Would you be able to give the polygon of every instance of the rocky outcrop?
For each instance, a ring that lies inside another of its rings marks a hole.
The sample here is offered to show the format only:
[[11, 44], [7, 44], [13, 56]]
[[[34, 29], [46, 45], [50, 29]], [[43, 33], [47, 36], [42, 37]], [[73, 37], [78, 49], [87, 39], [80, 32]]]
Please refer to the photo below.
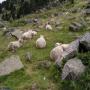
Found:
[[83, 35], [81, 39], [80, 38], [79, 50], [80, 52], [84, 51], [82, 52], [90, 51], [90, 33], [85, 33], [87, 34]]
[[0, 63], [0, 76], [8, 75], [13, 72], [19, 70], [23, 68], [24, 66], [20, 60], [19, 56], [14, 55], [10, 57], [5, 59], [4, 61]]
[[82, 64], [81, 60], [80, 60], [76, 58], [69, 60], [64, 66], [63, 70], [62, 71], [62, 80], [66, 80], [64, 79], [70, 80], [74, 80], [78, 79], [81, 75], [82, 74], [83, 74], [85, 70], [85, 66]]

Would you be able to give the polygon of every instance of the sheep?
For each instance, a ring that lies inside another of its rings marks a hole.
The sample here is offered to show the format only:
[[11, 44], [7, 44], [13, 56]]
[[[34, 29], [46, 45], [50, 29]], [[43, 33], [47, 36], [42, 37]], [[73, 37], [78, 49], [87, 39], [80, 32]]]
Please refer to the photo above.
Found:
[[69, 46], [69, 44], [56, 43], [55, 46], [55, 48], [51, 50], [50, 54], [50, 58], [53, 60], [57, 60], [58, 58], [62, 57], [63, 50], [64, 52]]
[[60, 46], [62, 46], [64, 51], [69, 47], [69, 44], [63, 44]]
[[23, 40], [21, 39], [17, 40], [19, 41], [14, 41], [9, 43], [8, 48], [8, 50], [15, 52], [18, 47], [19, 49], [22, 45]]
[[35, 31], [30, 30], [28, 31], [24, 33], [23, 33], [21, 38], [24, 39], [32, 39], [33, 37], [33, 36], [37, 35], [37, 32]]
[[46, 41], [43, 35], [40, 35], [40, 39], [39, 37], [36, 41], [36, 47], [39, 48], [45, 48], [46, 46]]
[[50, 58], [53, 60], [56, 60], [60, 57], [62, 57], [63, 49], [61, 45], [61, 43], [56, 43], [55, 46], [55, 48], [51, 50], [50, 54]]
[[52, 30], [52, 26], [48, 23], [45, 25], [45, 29], [48, 30]]
[[32, 31], [32, 36], [38, 35], [37, 34], [37, 32], [36, 31]]

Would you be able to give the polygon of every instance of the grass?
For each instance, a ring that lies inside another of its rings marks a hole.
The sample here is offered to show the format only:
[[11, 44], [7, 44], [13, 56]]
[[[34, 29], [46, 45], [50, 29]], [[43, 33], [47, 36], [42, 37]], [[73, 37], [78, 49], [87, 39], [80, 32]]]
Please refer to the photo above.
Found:
[[[60, 77], [60, 73], [62, 73], [58, 71], [53, 61], [51, 61], [49, 56], [50, 52], [54, 46], [56, 42], [69, 43], [74, 40], [75, 40], [77, 36], [84, 34], [86, 31], [86, 29], [82, 30], [79, 31], [81, 32], [70, 32], [68, 29], [69, 24], [73, 21], [79, 21], [80, 13], [74, 13], [76, 14], [70, 13], [72, 14], [68, 14], [72, 17], [74, 17], [76, 18], [71, 20], [67, 18], [69, 16], [67, 15], [61, 16], [61, 18], [59, 17], [54, 18], [58, 20], [60, 19], [64, 23], [60, 24], [64, 27], [63, 28], [62, 30], [58, 30], [53, 26], [54, 30], [52, 31], [47, 31], [42, 28], [40, 30], [38, 33], [38, 35], [34, 37], [31, 41], [28, 41], [25, 43], [23, 45], [20, 49], [19, 48], [15, 54], [19, 55], [25, 67], [24, 68], [24, 69], [18, 71], [10, 74], [10, 75], [2, 77], [0, 77], [0, 87], [8, 87], [12, 89], [13, 90], [31, 90], [31, 88], [32, 84], [36, 83], [37, 85], [38, 90], [66, 90], [66, 89], [70, 90], [74, 89], [75, 90], [89, 90], [88, 88], [90, 83], [89, 82], [88, 80], [90, 80], [90, 71], [86, 71], [87, 78], [86, 76], [82, 76], [81, 81], [62, 81]], [[20, 27], [22, 31], [23, 30], [37, 28], [31, 24], [26, 24], [23, 22], [22, 22], [25, 18], [30, 19], [35, 18], [36, 16], [40, 17], [40, 20], [44, 23], [48, 21], [46, 20], [50, 20], [52, 14], [56, 13], [57, 12], [61, 12], [61, 14], [63, 10], [61, 8], [57, 7], [42, 13], [29, 15], [24, 17], [19, 20], [14, 21], [9, 25], [10, 27], [13, 26]], [[7, 36], [2, 36], [2, 32], [0, 29], [0, 62], [4, 60], [4, 58], [12, 55], [13, 53], [6, 51], [8, 43], [13, 40], [15, 40], [15, 39], [5, 37]], [[47, 43], [47, 45], [45, 49], [37, 49], [35, 45], [35, 43], [36, 39], [41, 35], [44, 35], [46, 39]], [[37, 68], [37, 67], [41, 61], [44, 61], [47, 60], [51, 62], [52, 64], [50, 68], [49, 69]], [[32, 53], [32, 60], [31, 62], [27, 62], [25, 59], [25, 55], [28, 51]], [[89, 55], [90, 54], [86, 55], [81, 54], [77, 56], [84, 60], [83, 58], [88, 59]], [[79, 0], [76, 1], [79, 1], [75, 5], [74, 7], [82, 7], [84, 3], [82, 1], [82, 4]], [[87, 63], [89, 63], [89, 60], [87, 60]], [[46, 78], [44, 81], [44, 77]], [[69, 8], [71, 8], [70, 5]], [[83, 84], [86, 83], [85, 85]], [[87, 89], [86, 87], [87, 85]]]

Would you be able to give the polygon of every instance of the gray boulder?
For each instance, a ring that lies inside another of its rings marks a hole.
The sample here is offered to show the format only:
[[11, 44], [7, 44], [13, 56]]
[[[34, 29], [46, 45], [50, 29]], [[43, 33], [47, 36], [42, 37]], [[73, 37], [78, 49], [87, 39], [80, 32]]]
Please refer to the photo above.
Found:
[[83, 28], [83, 25], [82, 24], [77, 22], [74, 22], [70, 24], [69, 29], [71, 31], [75, 31], [73, 32], [79, 31], [81, 31], [79, 30]]
[[26, 19], [24, 20], [26, 24], [32, 24], [33, 22], [33, 20], [31, 19]]
[[19, 70], [23, 68], [24, 66], [20, 60], [19, 56], [15, 55], [10, 56], [12, 57], [7, 58], [2, 62], [0, 64], [0, 76], [8, 75], [13, 72]]
[[80, 53], [82, 51], [87, 52], [85, 51], [90, 51], [90, 33], [86, 33], [85, 36], [84, 34], [80, 40], [79, 49]]
[[88, 8], [86, 9], [85, 10], [86, 15], [90, 15], [90, 8]]
[[49, 69], [51, 65], [51, 62], [47, 60], [43, 60], [45, 61], [40, 61], [38, 65], [39, 70], [40, 69], [44, 68], [45, 69]]
[[3, 22], [0, 21], [0, 28], [3, 28], [5, 26]]
[[3, 30], [3, 36], [11, 37], [11, 33], [15, 31], [15, 29], [13, 28], [8, 28], [5, 30]]
[[11, 32], [11, 35], [15, 37], [17, 39], [21, 38], [21, 37], [23, 33], [23, 31], [19, 30], [16, 29], [15, 31]]
[[78, 78], [82, 75], [80, 74], [83, 74], [85, 70], [85, 66], [82, 64], [81, 60], [80, 60], [76, 58], [69, 60], [65, 65], [62, 71], [62, 80], [66, 80], [64, 79], [69, 80], [73, 80], [80, 79]]
[[69, 30], [72, 31], [78, 31], [78, 27], [77, 27], [72, 24], [69, 26]]
[[25, 57], [27, 61], [31, 61], [32, 55], [30, 52], [27, 52], [25, 56]]
[[79, 39], [76, 40], [70, 43], [69, 47], [62, 53], [62, 57], [60, 57], [56, 60], [56, 64], [61, 67], [62, 61], [63, 60], [68, 60], [76, 56], [78, 52], [79, 43]]

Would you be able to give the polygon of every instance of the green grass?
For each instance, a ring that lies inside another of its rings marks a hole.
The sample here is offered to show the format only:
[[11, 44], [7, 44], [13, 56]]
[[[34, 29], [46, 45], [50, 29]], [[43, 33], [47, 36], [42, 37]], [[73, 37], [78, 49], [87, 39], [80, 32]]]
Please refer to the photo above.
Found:
[[[87, 77], [83, 76], [84, 77], [80, 80], [83, 80], [83, 82], [73, 81], [67, 82], [69, 81], [62, 81], [60, 77], [60, 73], [62, 72], [58, 72], [58, 71], [53, 61], [51, 61], [49, 56], [50, 52], [54, 46], [56, 44], [54, 43], [60, 42], [65, 43], [69, 43], [76, 39], [76, 37], [85, 33], [86, 31], [87, 33], [86, 29], [80, 30], [80, 32], [70, 32], [68, 29], [69, 24], [73, 21], [79, 21], [80, 13], [78, 13], [72, 14], [71, 12], [70, 16], [74, 17], [76, 18], [71, 20], [66, 17], [69, 15], [64, 16], [61, 16], [61, 20], [64, 23], [60, 24], [63, 26], [63, 29], [58, 31], [54, 26], [53, 24], [53, 28], [54, 27], [53, 31], [47, 31], [44, 29], [43, 28], [39, 31], [37, 36], [36, 36], [30, 41], [25, 42], [21, 48], [17, 50], [17, 51], [15, 54], [19, 55], [25, 67], [24, 68], [24, 69], [18, 71], [10, 74], [9, 76], [0, 77], [0, 87], [2, 87], [2, 86], [11, 88], [13, 90], [32, 90], [30, 89], [32, 85], [32, 84], [36, 83], [38, 88], [38, 90], [66, 90], [66, 89], [70, 90], [74, 89], [75, 90], [90, 90], [85, 87], [88, 86], [89, 88], [89, 82], [86, 81], [89, 80], [90, 80], [90, 71], [87, 71]], [[64, 10], [61, 8], [57, 7], [42, 13], [29, 15], [25, 17], [20, 19], [20, 20], [13, 21], [9, 26], [11, 27], [12, 26], [20, 27], [22, 31], [23, 30], [24, 30], [36, 28], [36, 27], [32, 25], [26, 24], [23, 22], [22, 21], [26, 18], [33, 18], [37, 16], [41, 18], [39, 19], [44, 23], [52, 17], [50, 16], [56, 12], [61, 12]], [[8, 39], [6, 36], [2, 36], [2, 31], [0, 31], [0, 62], [4, 60], [5, 57], [8, 57], [14, 54], [12, 53], [7, 51], [7, 46], [9, 42], [15, 40], [14, 38], [12, 39], [13, 38]], [[47, 44], [46, 48], [42, 49], [40, 49], [36, 48], [35, 43], [35, 42], [40, 35], [44, 35], [46, 39], [47, 43]], [[37, 67], [41, 61], [44, 61], [47, 60], [51, 62], [52, 64], [50, 68], [49, 69], [37, 68]], [[25, 59], [25, 55], [28, 51], [32, 53], [32, 60], [31, 62], [27, 62]], [[83, 58], [83, 53], [77, 56], [84, 60], [84, 58], [87, 59], [88, 59], [89, 55], [85, 54]], [[78, 1], [74, 7], [82, 7], [84, 3], [82, 1], [82, 3], [78, 0], [79, 2], [78, 4]], [[57, 17], [57, 21], [60, 18], [60, 17]], [[44, 77], [46, 77], [46, 80], [44, 80]], [[89, 63], [88, 60], [87, 61], [87, 63]], [[68, 7], [71, 8], [71, 6]], [[85, 85], [83, 84], [86, 83]]]

